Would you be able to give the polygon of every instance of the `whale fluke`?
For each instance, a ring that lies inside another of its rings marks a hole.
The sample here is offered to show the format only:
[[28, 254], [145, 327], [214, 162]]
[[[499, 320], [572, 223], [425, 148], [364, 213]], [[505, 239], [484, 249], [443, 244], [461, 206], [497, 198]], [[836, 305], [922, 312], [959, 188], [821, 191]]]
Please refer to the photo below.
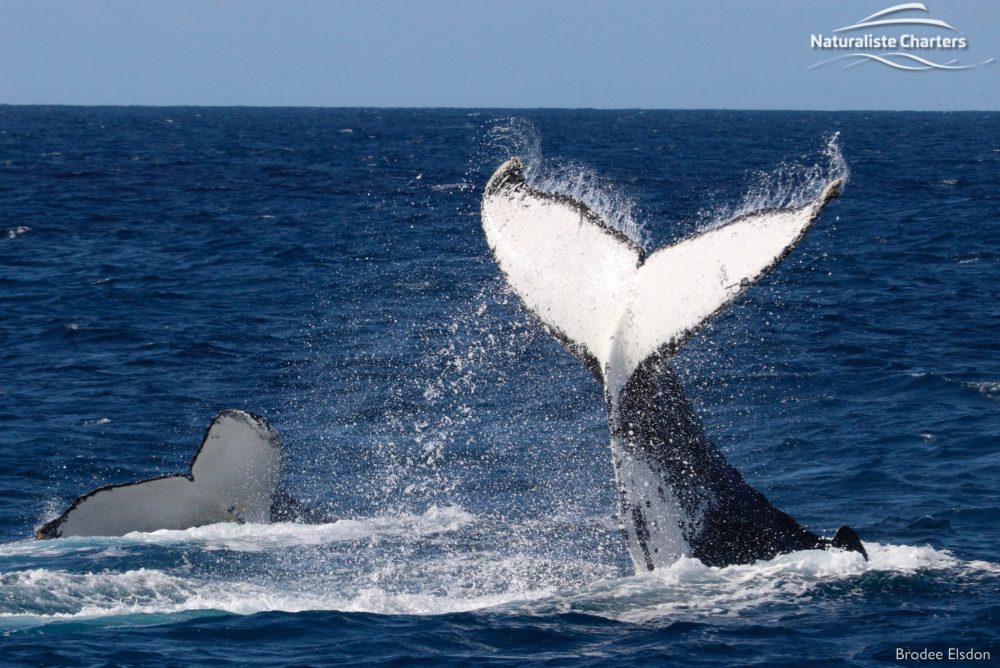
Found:
[[264, 418], [241, 410], [230, 409], [220, 412], [211, 422], [187, 472], [162, 476], [131, 483], [104, 486], [77, 498], [61, 516], [37, 529], [34, 536], [40, 539], [79, 536], [117, 536], [136, 531], [152, 531], [162, 529], [181, 529], [221, 522], [268, 522], [274, 520], [329, 521], [320, 514], [307, 508], [277, 489], [282, 475], [284, 455], [281, 439]]
[[485, 188], [481, 214], [486, 239], [505, 278], [526, 306], [565, 347], [587, 365], [604, 386], [615, 475], [620, 499], [620, 517], [630, 554], [637, 570], [669, 565], [682, 555], [693, 556], [712, 566], [746, 563], [794, 550], [836, 546], [865, 553], [859, 540], [821, 539], [769, 503], [762, 493], [751, 487], [710, 441], [668, 363], [671, 356], [702, 326], [777, 265], [793, 250], [827, 203], [838, 195], [844, 181], [838, 178], [827, 183], [817, 198], [803, 206], [756, 211], [648, 254], [642, 248], [581, 203], [565, 196], [541, 192], [527, 184], [520, 159], [512, 158], [497, 170]]

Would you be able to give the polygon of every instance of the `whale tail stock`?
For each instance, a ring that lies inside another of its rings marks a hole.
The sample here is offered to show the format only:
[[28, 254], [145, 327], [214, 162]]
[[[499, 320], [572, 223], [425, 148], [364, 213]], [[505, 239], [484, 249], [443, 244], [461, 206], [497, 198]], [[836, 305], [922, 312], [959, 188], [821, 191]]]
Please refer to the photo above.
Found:
[[487, 242], [508, 283], [542, 324], [603, 383], [608, 412], [612, 457], [620, 500], [620, 515], [630, 554], [637, 569], [650, 569], [672, 563], [680, 556], [695, 556], [710, 566], [747, 563], [789, 551], [819, 547], [842, 547], [866, 554], [854, 531], [844, 526], [833, 540], [819, 538], [769, 503], [762, 493], [750, 487], [708, 438], [667, 361], [702, 326], [784, 259], [796, 246], [826, 204], [839, 194], [843, 179], [831, 180], [814, 200], [798, 207], [756, 211], [647, 254], [642, 247], [608, 224], [586, 206], [566, 196], [540, 192], [527, 184], [520, 159], [512, 158], [497, 170], [485, 187], [481, 218]]

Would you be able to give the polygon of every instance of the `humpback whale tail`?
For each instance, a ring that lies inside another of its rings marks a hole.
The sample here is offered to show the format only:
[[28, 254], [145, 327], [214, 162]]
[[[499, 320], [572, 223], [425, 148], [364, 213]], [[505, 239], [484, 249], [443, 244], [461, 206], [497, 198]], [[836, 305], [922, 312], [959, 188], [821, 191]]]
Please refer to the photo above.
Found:
[[620, 515], [629, 550], [637, 570], [667, 565], [683, 555], [698, 557], [709, 566], [746, 563], [799, 549], [834, 546], [866, 553], [855, 533], [845, 526], [832, 541], [819, 538], [769, 503], [762, 493], [750, 487], [707, 437], [667, 360], [703, 325], [778, 264], [796, 246], [827, 203], [839, 194], [843, 179], [830, 180], [813, 201], [796, 207], [756, 211], [649, 253], [581, 203], [568, 197], [538, 191], [528, 184], [519, 158], [506, 161], [487, 183], [482, 204], [482, 222], [486, 239], [509, 284], [547, 329], [603, 383], [608, 412], [612, 456], [620, 500]]
[[282, 440], [264, 418], [241, 410], [230, 409], [221, 412], [211, 422], [187, 472], [167, 475], [126, 484], [104, 486], [77, 498], [61, 516], [37, 529], [34, 536], [39, 539], [79, 536], [119, 536], [131, 532], [164, 529], [181, 529], [221, 522], [330, 521], [278, 490], [284, 459]]

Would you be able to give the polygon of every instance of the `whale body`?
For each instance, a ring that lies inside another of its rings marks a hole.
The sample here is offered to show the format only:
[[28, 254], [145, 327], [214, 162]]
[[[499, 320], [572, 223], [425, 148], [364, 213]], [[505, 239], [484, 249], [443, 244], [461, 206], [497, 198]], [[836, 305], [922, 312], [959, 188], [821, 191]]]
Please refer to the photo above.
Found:
[[508, 284], [546, 329], [593, 372], [604, 388], [621, 527], [636, 570], [651, 570], [674, 563], [681, 556], [695, 557], [711, 567], [747, 563], [802, 549], [838, 547], [867, 554], [855, 531], [844, 525], [832, 539], [821, 538], [769, 503], [763, 494], [749, 485], [709, 439], [669, 364], [670, 358], [702, 326], [764, 276], [793, 250], [827, 203], [839, 194], [843, 179], [829, 181], [816, 199], [802, 206], [756, 211], [647, 254], [643, 248], [571, 197], [538, 191], [527, 183], [521, 161], [515, 157], [500, 166], [486, 185], [480, 214], [486, 240]]
[[279, 490], [284, 461], [284, 449], [281, 439], [264, 418], [241, 410], [229, 409], [221, 412], [213, 418], [187, 472], [166, 475], [125, 484], [104, 486], [79, 497], [57, 518], [36, 529], [35, 538], [42, 539], [81, 536], [119, 536], [132, 532], [145, 532], [163, 529], [182, 529], [222, 522], [257, 523], [277, 521], [301, 521], [313, 523], [332, 521]]

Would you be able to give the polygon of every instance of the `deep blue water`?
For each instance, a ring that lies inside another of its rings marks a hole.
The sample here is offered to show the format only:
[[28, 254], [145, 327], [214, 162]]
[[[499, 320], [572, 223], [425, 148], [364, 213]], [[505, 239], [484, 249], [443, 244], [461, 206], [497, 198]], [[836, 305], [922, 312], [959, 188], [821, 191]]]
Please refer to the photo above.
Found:
[[[0, 107], [0, 662], [25, 665], [242, 664], [277, 665], [895, 665], [895, 648], [972, 648], [1000, 655], [1000, 114], [123, 108]], [[619, 533], [601, 390], [586, 371], [537, 325], [507, 293], [479, 229], [478, 202], [488, 175], [513, 150], [566, 177], [594, 174], [607, 211], [637, 220], [650, 249], [711, 222], [754, 198], [775, 199], [782, 182], [825, 160], [821, 150], [834, 132], [852, 174], [847, 188], [786, 262], [688, 345], [675, 364], [718, 446], [772, 502], [818, 532], [853, 525], [873, 554], [869, 565], [835, 553], [800, 553], [753, 566], [711, 570], [688, 560], [669, 571], [634, 576]], [[91, 487], [184, 469], [212, 415], [230, 406], [266, 414], [290, 449], [287, 489], [346, 520], [321, 527], [228, 525], [116, 538], [31, 541], [31, 531]]]

